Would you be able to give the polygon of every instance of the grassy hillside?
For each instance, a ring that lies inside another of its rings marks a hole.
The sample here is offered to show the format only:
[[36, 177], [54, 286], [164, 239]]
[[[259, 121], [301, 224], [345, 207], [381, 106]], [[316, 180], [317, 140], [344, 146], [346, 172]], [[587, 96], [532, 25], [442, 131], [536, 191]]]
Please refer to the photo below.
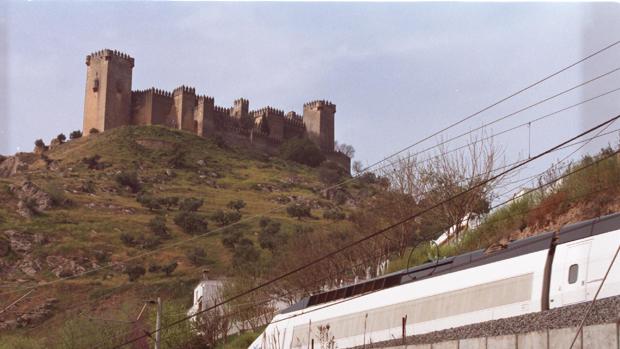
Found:
[[[326, 220], [322, 218], [325, 211], [340, 207], [345, 213], [351, 207], [322, 197], [319, 190], [326, 185], [319, 180], [318, 170], [246, 149], [231, 148], [220, 141], [162, 127], [125, 127], [69, 141], [46, 151], [42, 157], [34, 157], [28, 169], [8, 178], [0, 178], [0, 244], [11, 247], [2, 258], [0, 273], [3, 283], [0, 293], [1, 304], [7, 304], [26, 292], [9, 293], [17, 287], [26, 287], [71, 276], [90, 269], [121, 262], [117, 265], [82, 277], [40, 287], [7, 313], [0, 315], [0, 320], [12, 321], [21, 313], [28, 312], [52, 298], [56, 298], [48, 319], [7, 331], [14, 335], [44, 338], [77, 314], [112, 314], [119, 319], [135, 317], [146, 298], [158, 296], [178, 301], [178, 312], [183, 312], [191, 301], [191, 291], [206, 266], [210, 269], [213, 278], [233, 275], [233, 253], [221, 243], [224, 236], [236, 232], [254, 242], [263, 259], [268, 259], [271, 251], [258, 247], [259, 220], [250, 218], [263, 215], [279, 223], [284, 234], [293, 234], [296, 230], [322, 226], [347, 227], [347, 220]], [[163, 247], [195, 236], [184, 231], [174, 220], [181, 213], [180, 202], [188, 198], [204, 200], [194, 214], [204, 218], [209, 230], [206, 237], [159, 251]], [[36, 208], [36, 204], [19, 198], [24, 181], [30, 181], [49, 196], [53, 206], [27, 218], [19, 214], [19, 205]], [[282, 206], [303, 203], [311, 208], [311, 216], [299, 219], [290, 216]], [[178, 198], [179, 203], [150, 209], [141, 203], [153, 199]], [[148, 224], [155, 216], [164, 217], [166, 236], [157, 235]], [[125, 270], [141, 265], [147, 272], [131, 283]], [[246, 205], [238, 210], [229, 206], [229, 202], [241, 199]], [[219, 227], [240, 218], [239, 224], [225, 230]], [[176, 262], [176, 268], [168, 275], [161, 269]], [[16, 245], [29, 245], [22, 249]], [[123, 264], [129, 258], [136, 258]]]

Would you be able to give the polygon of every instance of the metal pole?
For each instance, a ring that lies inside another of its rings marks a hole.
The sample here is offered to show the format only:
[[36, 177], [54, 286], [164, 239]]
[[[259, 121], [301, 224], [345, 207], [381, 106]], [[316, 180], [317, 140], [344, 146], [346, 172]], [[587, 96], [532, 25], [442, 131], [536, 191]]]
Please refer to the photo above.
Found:
[[569, 349], [572, 349], [579, 335], [582, 331], [583, 327], [588, 316], [594, 305], [601, 290], [619, 253], [620, 251], [620, 245], [619, 245], [607, 270], [601, 282], [593, 299], [589, 305], [581, 321], [577, 331], [572, 341]]
[[157, 309], [156, 326], [155, 349], [160, 349], [161, 331], [161, 325], [162, 305], [161, 299], [159, 296], [157, 299]]

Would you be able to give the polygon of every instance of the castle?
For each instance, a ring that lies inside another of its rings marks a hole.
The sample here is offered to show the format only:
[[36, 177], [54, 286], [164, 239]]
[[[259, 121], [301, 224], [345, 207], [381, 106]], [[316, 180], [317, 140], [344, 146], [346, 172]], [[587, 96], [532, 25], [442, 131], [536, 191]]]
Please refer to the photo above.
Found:
[[228, 142], [255, 147], [272, 154], [277, 152], [280, 144], [287, 140], [297, 137], [306, 137], [314, 142], [327, 158], [350, 170], [350, 158], [342, 153], [335, 151], [334, 126], [336, 106], [328, 101], [321, 100], [304, 103], [302, 116], [292, 111], [287, 113], [271, 107], [266, 107], [256, 110], [249, 110], [249, 101], [242, 98], [235, 100], [233, 106], [228, 108], [215, 105], [214, 98], [196, 93], [194, 88], [181, 86], [169, 92], [153, 88], [145, 90], [132, 91], [132, 72], [134, 65], [134, 58], [115, 50], [105, 49], [86, 56], [87, 74], [84, 109], [83, 131], [86, 136], [92, 128], [101, 131], [127, 125], [163, 125], [191, 132], [201, 136], [221, 136]]

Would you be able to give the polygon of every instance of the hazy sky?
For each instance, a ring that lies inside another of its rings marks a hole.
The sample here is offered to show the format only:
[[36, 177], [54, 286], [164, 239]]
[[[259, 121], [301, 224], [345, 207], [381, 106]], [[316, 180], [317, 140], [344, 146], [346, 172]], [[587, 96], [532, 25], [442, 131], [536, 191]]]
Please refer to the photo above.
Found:
[[[155, 87], [170, 90], [182, 84], [196, 87], [197, 92], [214, 96], [218, 105], [229, 106], [236, 97], [249, 98], [251, 110], [268, 105], [281, 109], [301, 112], [304, 101], [327, 98], [337, 104], [336, 136], [339, 141], [351, 144], [358, 150], [355, 158], [369, 164], [463, 117], [620, 38], [620, 9], [618, 4], [496, 3], [184, 3], [7, 2], [0, 4], [0, 153], [6, 154], [21, 150], [32, 151], [34, 139], [46, 139], [82, 127], [86, 54], [104, 48], [117, 49], [134, 56], [133, 89]], [[620, 66], [620, 45], [449, 132], [444, 137], [462, 132]], [[531, 126], [532, 154], [542, 150], [578, 132], [588, 124], [620, 113], [620, 92]], [[496, 132], [610, 89], [620, 87], [620, 72], [491, 127], [486, 133]], [[510, 161], [528, 152], [528, 128], [523, 128], [495, 140]]]

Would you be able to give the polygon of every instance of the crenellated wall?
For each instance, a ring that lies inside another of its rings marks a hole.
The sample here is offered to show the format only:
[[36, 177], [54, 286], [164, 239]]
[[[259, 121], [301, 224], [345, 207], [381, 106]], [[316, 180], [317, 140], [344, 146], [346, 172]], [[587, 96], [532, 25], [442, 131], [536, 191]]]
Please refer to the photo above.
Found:
[[84, 114], [84, 135], [92, 128], [96, 128], [100, 131], [126, 125], [162, 125], [195, 133], [201, 136], [211, 136], [218, 135], [235, 144], [243, 144], [273, 154], [277, 153], [279, 146], [287, 139], [309, 137], [325, 154], [326, 158], [340, 164], [350, 170], [350, 159], [345, 155], [334, 151], [334, 128], [336, 105], [321, 99], [304, 104], [303, 117], [292, 111], [285, 114], [284, 111], [268, 106], [257, 110], [249, 111], [249, 100], [242, 98], [236, 99], [230, 108], [217, 106], [213, 97], [197, 95], [194, 88], [182, 85], [170, 92], [154, 88], [132, 91], [131, 84], [134, 59], [128, 55], [114, 50], [105, 49], [86, 56], [87, 74]]

